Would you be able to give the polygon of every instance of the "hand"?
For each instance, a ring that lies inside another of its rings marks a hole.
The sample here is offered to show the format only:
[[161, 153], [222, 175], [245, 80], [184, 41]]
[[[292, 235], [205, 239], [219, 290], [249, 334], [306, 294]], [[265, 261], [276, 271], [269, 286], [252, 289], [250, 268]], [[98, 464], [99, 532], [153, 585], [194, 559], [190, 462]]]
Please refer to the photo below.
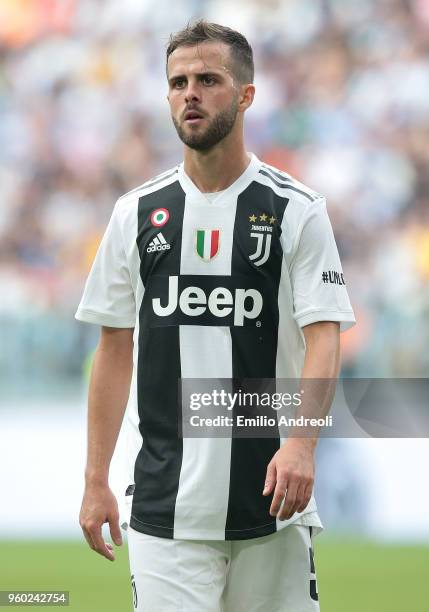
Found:
[[[275, 454], [268, 465], [263, 495], [268, 495], [274, 491], [274, 495], [270, 509], [270, 516], [276, 516], [280, 520], [290, 519], [295, 512], [303, 512], [310, 500], [314, 481], [314, 444], [305, 438], [289, 438]], [[283, 500], [284, 498], [283, 508], [278, 513]]]
[[109, 523], [110, 532], [113, 542], [119, 547], [122, 543], [122, 539], [119, 524], [119, 515], [117, 501], [108, 485], [100, 485], [87, 485], [85, 491], [83, 499], [79, 518], [79, 522], [90, 548], [97, 552], [111, 561], [115, 560], [112, 544], [104, 542], [102, 535], [102, 525], [107, 522]]

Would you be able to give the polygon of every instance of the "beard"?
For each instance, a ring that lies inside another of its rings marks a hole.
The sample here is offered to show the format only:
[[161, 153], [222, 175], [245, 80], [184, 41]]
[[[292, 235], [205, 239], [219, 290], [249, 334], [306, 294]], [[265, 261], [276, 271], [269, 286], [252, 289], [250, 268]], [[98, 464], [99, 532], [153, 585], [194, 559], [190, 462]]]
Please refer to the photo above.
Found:
[[212, 148], [227, 136], [231, 131], [234, 125], [238, 111], [238, 101], [234, 99], [229, 108], [219, 112], [208, 124], [207, 128], [203, 131], [196, 133], [184, 129], [173, 116], [172, 119], [178, 135], [181, 141], [190, 148], [200, 151], [206, 151]]

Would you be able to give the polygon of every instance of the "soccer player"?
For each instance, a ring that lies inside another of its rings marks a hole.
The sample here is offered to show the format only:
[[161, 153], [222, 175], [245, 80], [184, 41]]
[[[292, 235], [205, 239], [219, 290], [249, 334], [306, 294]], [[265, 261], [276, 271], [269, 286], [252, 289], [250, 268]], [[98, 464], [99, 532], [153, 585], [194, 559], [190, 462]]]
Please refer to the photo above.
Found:
[[[230, 28], [200, 20], [171, 36], [167, 52], [168, 99], [173, 123], [184, 146], [184, 162], [125, 194], [117, 201], [85, 287], [76, 318], [102, 326], [89, 389], [86, 486], [79, 520], [89, 547], [113, 561], [113, 546], [102, 539], [102, 523], [109, 523], [113, 543], [121, 545], [120, 524], [127, 528], [134, 606], [139, 612], [276, 612], [311, 612], [319, 609], [311, 538], [322, 529], [313, 495], [315, 436], [265, 437], [180, 436], [182, 413], [178, 379], [208, 379], [229, 380], [295, 378], [336, 379], [339, 368], [339, 332], [353, 325], [354, 319], [324, 198], [286, 173], [266, 164], [244, 149], [243, 119], [255, 96], [252, 50], [244, 36]], [[120, 507], [108, 484], [109, 467], [127, 403], [128, 445], [130, 476]]]

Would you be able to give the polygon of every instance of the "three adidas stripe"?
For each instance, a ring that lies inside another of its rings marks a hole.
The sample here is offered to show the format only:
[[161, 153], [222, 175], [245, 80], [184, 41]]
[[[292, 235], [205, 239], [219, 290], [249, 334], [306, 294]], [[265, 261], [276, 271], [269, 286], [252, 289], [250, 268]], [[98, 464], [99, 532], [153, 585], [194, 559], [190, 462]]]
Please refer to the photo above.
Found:
[[152, 240], [146, 250], [148, 253], [158, 251], [166, 250], [170, 249], [170, 245], [165, 239], [162, 233], [160, 231]]

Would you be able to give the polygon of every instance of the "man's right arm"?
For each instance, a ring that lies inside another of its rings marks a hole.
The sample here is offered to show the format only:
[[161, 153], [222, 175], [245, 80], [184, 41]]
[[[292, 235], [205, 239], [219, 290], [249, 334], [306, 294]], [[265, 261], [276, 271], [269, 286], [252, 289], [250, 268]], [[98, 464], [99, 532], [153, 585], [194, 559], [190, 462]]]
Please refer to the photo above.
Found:
[[86, 539], [91, 548], [108, 559], [114, 561], [113, 547], [104, 541], [102, 535], [102, 525], [108, 522], [113, 543], [120, 546], [122, 541], [119, 523], [119, 517], [117, 501], [108, 484], [109, 467], [119, 433], [128, 399], [132, 372], [133, 338], [133, 328], [115, 328], [103, 326], [94, 359], [89, 386], [88, 407], [88, 440], [87, 461], [85, 473], [85, 488], [79, 521]]

